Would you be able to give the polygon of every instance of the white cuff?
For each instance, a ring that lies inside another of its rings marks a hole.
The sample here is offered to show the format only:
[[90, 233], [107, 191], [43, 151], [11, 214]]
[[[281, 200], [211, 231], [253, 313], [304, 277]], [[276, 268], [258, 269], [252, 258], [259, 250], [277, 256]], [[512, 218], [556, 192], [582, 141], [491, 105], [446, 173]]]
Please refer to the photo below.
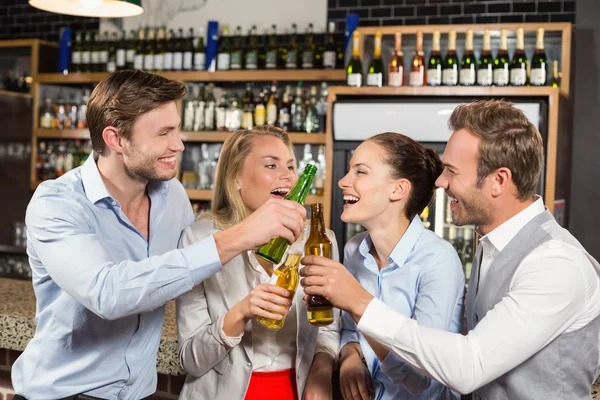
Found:
[[393, 348], [396, 334], [403, 326], [410, 319], [390, 307], [378, 299], [374, 298], [369, 304], [366, 309], [357, 326], [357, 330], [363, 334], [371, 337], [381, 344], [389, 348]]
[[238, 345], [241, 341], [244, 332], [238, 336], [228, 336], [224, 333], [223, 328], [224, 320], [224, 316], [221, 316], [218, 320], [217, 322], [218, 326], [218, 331], [220, 339], [228, 346], [230, 347], [234, 347]]

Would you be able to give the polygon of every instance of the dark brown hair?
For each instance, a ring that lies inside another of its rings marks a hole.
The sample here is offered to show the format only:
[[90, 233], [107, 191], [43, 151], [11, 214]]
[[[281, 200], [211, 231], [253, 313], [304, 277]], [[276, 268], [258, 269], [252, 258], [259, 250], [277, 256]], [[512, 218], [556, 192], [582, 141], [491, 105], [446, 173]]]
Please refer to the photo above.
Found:
[[443, 165], [438, 155], [433, 149], [427, 148], [414, 140], [402, 134], [391, 132], [387, 132], [376, 135], [369, 139], [383, 148], [387, 154], [385, 161], [391, 168], [393, 179], [407, 179], [411, 184], [411, 190], [406, 205], [405, 214], [409, 220], [421, 213], [431, 200], [435, 191], [435, 181], [443, 171]]
[[129, 139], [134, 125], [139, 116], [153, 110], [162, 105], [182, 98], [186, 92], [186, 88], [182, 82], [170, 80], [161, 76], [137, 70], [125, 70], [112, 73], [100, 82], [93, 91], [87, 105], [86, 117], [94, 152], [101, 153], [105, 150], [106, 146], [102, 136], [103, 130], [109, 126], [113, 126], [119, 130], [119, 135], [124, 138]]
[[450, 129], [454, 131], [464, 129], [480, 138], [478, 168], [478, 186], [480, 187], [486, 177], [495, 170], [504, 167], [509, 169], [512, 174], [512, 180], [518, 191], [518, 199], [522, 201], [529, 200], [535, 196], [537, 183], [539, 179], [543, 164], [543, 142], [539, 132], [522, 111], [515, 107], [512, 103], [500, 100], [484, 100], [458, 106], [453, 112], [449, 120]]

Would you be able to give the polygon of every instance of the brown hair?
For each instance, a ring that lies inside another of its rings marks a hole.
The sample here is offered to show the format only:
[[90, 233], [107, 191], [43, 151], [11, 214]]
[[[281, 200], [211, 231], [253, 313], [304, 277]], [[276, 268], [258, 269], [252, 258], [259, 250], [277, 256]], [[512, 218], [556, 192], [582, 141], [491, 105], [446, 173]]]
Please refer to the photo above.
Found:
[[539, 132], [522, 111], [515, 107], [512, 103], [500, 100], [483, 100], [457, 106], [448, 120], [450, 128], [454, 131], [464, 129], [480, 138], [478, 168], [478, 187], [480, 187], [486, 177], [495, 170], [504, 167], [509, 169], [512, 174], [512, 180], [518, 191], [518, 199], [524, 201], [533, 198], [536, 192], [536, 186], [539, 179], [543, 164], [543, 142]]
[[102, 136], [103, 130], [109, 126], [113, 126], [119, 130], [119, 135], [124, 138], [129, 139], [134, 125], [139, 116], [153, 110], [162, 105], [182, 98], [186, 92], [186, 88], [182, 82], [170, 80], [161, 76], [137, 70], [125, 70], [112, 73], [100, 82], [93, 91], [87, 105], [86, 118], [94, 151], [101, 154], [107, 148]]
[[203, 213], [200, 218], [212, 219], [216, 228], [224, 229], [240, 222], [248, 216], [248, 211], [242, 200], [240, 193], [236, 185], [236, 180], [243, 171], [244, 162], [253, 149], [252, 139], [256, 137], [272, 136], [281, 140], [294, 155], [292, 144], [287, 133], [281, 129], [270, 125], [256, 126], [251, 130], [239, 130], [235, 132], [224, 142], [218, 161], [213, 195], [210, 212]]
[[392, 132], [386, 132], [374, 136], [368, 140], [374, 141], [386, 151], [387, 155], [385, 161], [391, 168], [392, 172], [391, 176], [395, 179], [407, 179], [411, 184], [411, 190], [406, 205], [405, 214], [409, 220], [421, 212], [430, 202], [435, 191], [435, 182], [443, 170], [443, 165], [438, 155], [433, 149], [427, 148], [407, 136]]

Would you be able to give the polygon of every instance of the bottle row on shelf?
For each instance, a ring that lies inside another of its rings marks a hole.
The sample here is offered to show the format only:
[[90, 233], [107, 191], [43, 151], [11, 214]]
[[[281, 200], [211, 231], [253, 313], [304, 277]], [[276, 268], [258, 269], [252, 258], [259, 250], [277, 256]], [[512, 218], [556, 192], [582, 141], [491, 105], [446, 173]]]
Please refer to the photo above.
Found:
[[75, 95], [71, 93], [70, 100], [65, 100], [61, 92], [59, 95], [54, 103], [51, 97], [45, 97], [43, 106], [41, 107], [39, 115], [39, 127], [49, 129], [86, 129], [87, 125], [86, 118], [87, 102], [90, 96], [90, 89], [84, 89], [83, 94], [78, 102]]
[[83, 164], [91, 152], [91, 141], [87, 140], [81, 141], [77, 139], [75, 140], [40, 140], [38, 146], [37, 157], [35, 161], [35, 175], [38, 182], [59, 177], [71, 170]]
[[17, 67], [18, 68], [13, 69], [5, 68], [2, 75], [2, 79], [0, 81], [0, 90], [24, 93], [29, 93], [30, 89], [30, 86], [32, 82], [32, 78], [29, 72]]
[[[229, 25], [222, 25], [220, 34], [209, 35], [205, 40], [205, 30], [190, 28], [186, 37], [181, 27], [176, 31], [164, 27], [152, 28], [148, 27], [130, 31], [128, 37], [125, 32], [113, 33], [95, 31], [77, 32], [71, 51], [71, 61], [68, 71], [75, 72], [111, 72], [122, 69], [143, 69], [149, 71], [194, 71], [277, 69], [331, 69], [344, 68], [343, 33], [335, 34], [335, 22], [330, 22], [327, 34], [314, 34], [313, 25], [309, 24], [304, 35], [298, 35], [296, 23], [291, 25], [291, 33], [277, 35], [277, 27], [274, 23], [269, 30], [265, 30], [264, 35], [259, 35], [256, 25], [252, 26], [247, 36], [243, 36], [241, 27], [237, 26], [234, 35], [230, 36]], [[209, 52], [211, 47], [216, 47], [216, 55]]]
[[[432, 36], [432, 49], [427, 62], [423, 48], [423, 33], [418, 31], [416, 37], [416, 47], [408, 68], [406, 68], [402, 48], [402, 37], [399, 32], [395, 34], [394, 52], [387, 68], [383, 64], [381, 50], [383, 36], [380, 32], [376, 32], [373, 56], [366, 74], [366, 85], [380, 87], [384, 85], [397, 87], [406, 85], [413, 86], [472, 86], [476, 85], [483, 86], [539, 86], [550, 85], [557, 88], [560, 84], [560, 78], [558, 70], [558, 60], [553, 61], [553, 73], [549, 75], [549, 60], [544, 49], [544, 28], [537, 29], [536, 49], [530, 61], [526, 56], [523, 28], [516, 30], [516, 48], [511, 60], [508, 52], [506, 28], [501, 30], [499, 49], [495, 57], [491, 53], [490, 29], [484, 30], [483, 45], [479, 58], [475, 55], [473, 43], [473, 30], [469, 29], [466, 33], [464, 51], [460, 61], [457, 52], [456, 45], [457, 33], [452, 29], [448, 34], [448, 50], [443, 58], [440, 49], [440, 31], [435, 31]], [[359, 87], [363, 85], [363, 66], [360, 54], [360, 33], [354, 30], [352, 56], [347, 68], [347, 85]], [[408, 75], [408, 82], [405, 82], [405, 75]]]
[[277, 126], [286, 131], [314, 133], [324, 133], [326, 126], [327, 100], [328, 88], [326, 83], [322, 82], [320, 92], [314, 84], [309, 91], [303, 89], [302, 82], [298, 83], [292, 95], [292, 85], [287, 85], [282, 92], [275, 83], [269, 86], [265, 86], [255, 91], [252, 84], [247, 84], [244, 94], [231, 90], [227, 91], [216, 87], [211, 83], [207, 85], [201, 84], [189, 84], [188, 96], [184, 100], [182, 130], [187, 131], [235, 131], [241, 128], [246, 129], [267, 124]]

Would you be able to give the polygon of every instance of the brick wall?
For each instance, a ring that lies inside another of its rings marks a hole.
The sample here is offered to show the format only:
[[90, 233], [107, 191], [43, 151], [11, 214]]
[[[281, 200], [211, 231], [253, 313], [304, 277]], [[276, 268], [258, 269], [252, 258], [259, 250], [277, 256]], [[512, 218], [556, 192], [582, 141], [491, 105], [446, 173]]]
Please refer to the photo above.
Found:
[[534, 22], [575, 22], [575, 0], [569, 0], [328, 0], [328, 20], [336, 21], [337, 29], [345, 29], [345, 19], [348, 14], [359, 14], [359, 26], [421, 25], [440, 24], [499, 23]]

